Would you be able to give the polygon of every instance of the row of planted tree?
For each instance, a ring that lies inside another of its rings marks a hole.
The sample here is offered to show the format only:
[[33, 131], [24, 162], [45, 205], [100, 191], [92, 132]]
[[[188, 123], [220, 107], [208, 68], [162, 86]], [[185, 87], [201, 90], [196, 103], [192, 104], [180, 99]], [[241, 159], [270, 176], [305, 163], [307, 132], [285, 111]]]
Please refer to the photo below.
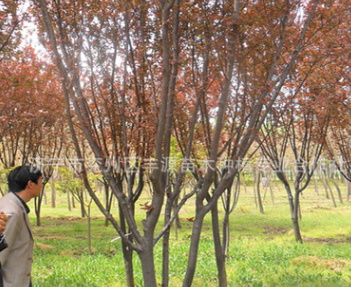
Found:
[[[120, 235], [125, 263], [127, 286], [134, 286], [132, 255], [137, 254], [141, 262], [145, 286], [157, 286], [153, 250], [162, 237], [163, 251], [162, 286], [169, 286], [169, 239], [171, 226], [189, 197], [195, 197], [196, 208], [188, 260], [183, 286], [191, 286], [194, 277], [203, 219], [207, 214], [211, 214], [219, 286], [228, 286], [225, 265], [228, 240], [225, 229], [220, 233], [219, 199], [224, 198], [225, 224], [237, 198], [237, 177], [242, 179], [249, 160], [259, 156], [265, 161], [255, 174], [257, 183], [267, 176], [268, 166], [283, 184], [287, 193], [296, 240], [302, 242], [298, 221], [300, 194], [310, 183], [316, 170], [324, 170], [321, 156], [333, 165], [346, 180], [351, 181], [350, 166], [350, 24], [350, 2], [318, 0], [240, 1], [192, 1], [170, 0], [148, 1], [102, 1], [0, 0], [0, 86], [0, 159], [5, 169], [32, 162], [43, 169], [45, 184], [50, 179], [60, 159], [81, 179], [88, 194]], [[92, 167], [105, 186], [105, 201], [96, 195], [90, 176]], [[137, 208], [147, 209], [142, 230], [138, 228], [135, 213]], [[150, 190], [150, 204], [140, 206], [135, 203], [145, 190]], [[118, 201], [118, 218], [111, 214], [112, 197]], [[38, 220], [44, 192], [36, 201]], [[182, 190], [190, 177], [193, 187], [184, 194]], [[165, 226], [160, 233], [155, 234], [156, 225], [161, 223]], [[332, 173], [321, 172], [324, 182]]]
[[[37, 226], [41, 226], [41, 205], [50, 203], [52, 208], [56, 208], [57, 191], [62, 194], [66, 195], [67, 200], [66, 204], [69, 212], [78, 205], [81, 213], [81, 217], [87, 217], [88, 221], [88, 234], [89, 250], [91, 250], [91, 240], [90, 225], [91, 221], [90, 212], [92, 200], [86, 190], [78, 171], [77, 166], [73, 166], [71, 161], [69, 166], [62, 165], [63, 161], [57, 161], [53, 169], [52, 165], [38, 165], [38, 162], [30, 163], [40, 169], [44, 172], [44, 184], [39, 198], [35, 198], [35, 212], [37, 220], [36, 222]], [[264, 165], [261, 157], [258, 162], [250, 161], [249, 165], [245, 166], [235, 179], [230, 190], [228, 190], [221, 196], [222, 208], [225, 212], [225, 219], [222, 226], [223, 234], [223, 242], [226, 242], [225, 256], [228, 256], [229, 250], [229, 217], [236, 207], [240, 197], [240, 193], [244, 192], [246, 196], [253, 191], [252, 198], [262, 214], [264, 214], [264, 201], [270, 200], [272, 204], [275, 204], [276, 191], [281, 195], [281, 182], [274, 171], [269, 165]], [[310, 188], [314, 189], [316, 196], [323, 196], [330, 201], [333, 206], [337, 208], [337, 200], [341, 204], [350, 200], [351, 190], [351, 184], [336, 168], [335, 163], [328, 161], [322, 160], [317, 163], [315, 171], [311, 180]], [[92, 166], [89, 175], [89, 182], [92, 184], [95, 194], [99, 194], [108, 211], [113, 213], [117, 208], [117, 201], [103, 177]], [[183, 195], [187, 194], [189, 190], [192, 190], [196, 182], [192, 177], [189, 169], [186, 174], [186, 178], [183, 182], [182, 187]], [[7, 193], [6, 175], [11, 169], [2, 169], [0, 173], [0, 192], [2, 196]], [[284, 172], [292, 183], [297, 173], [297, 167], [291, 164]], [[141, 208], [148, 211], [150, 207], [147, 200], [152, 197], [147, 187], [144, 193], [143, 203], [138, 203]], [[181, 228], [179, 214], [177, 214], [176, 221], [176, 228]], [[139, 173], [140, 169], [134, 168], [133, 171], [129, 169], [128, 173], [134, 172]], [[184, 218], [188, 221], [192, 221], [194, 217]], [[47, 169], [52, 169], [54, 173], [49, 173]], [[342, 191], [346, 185], [346, 194]], [[299, 209], [299, 218], [301, 218], [301, 209]], [[108, 226], [108, 220], [106, 220], [104, 225]], [[217, 170], [223, 172], [223, 168]], [[173, 208], [177, 208], [176, 202]], [[56, 165], [60, 162], [60, 166]]]

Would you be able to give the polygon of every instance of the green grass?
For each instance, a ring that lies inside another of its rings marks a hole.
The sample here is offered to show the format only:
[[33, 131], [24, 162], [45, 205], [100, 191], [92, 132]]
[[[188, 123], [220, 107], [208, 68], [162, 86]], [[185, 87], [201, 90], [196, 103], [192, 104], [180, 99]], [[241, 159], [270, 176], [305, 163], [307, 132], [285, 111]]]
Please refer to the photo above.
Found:
[[[274, 186], [274, 205], [268, 195], [264, 202], [265, 214], [260, 214], [255, 205], [251, 188], [248, 193], [242, 193], [238, 206], [230, 217], [231, 232], [227, 270], [229, 286], [351, 286], [351, 223], [351, 204], [346, 202], [334, 209], [331, 201], [322, 196], [322, 187], [320, 187], [320, 196], [315, 195], [314, 189], [307, 190], [301, 200], [302, 218], [300, 225], [304, 240], [303, 244], [295, 243], [286, 196], [282, 187], [280, 193]], [[65, 197], [60, 195], [57, 207], [53, 209], [49, 205], [43, 205], [41, 227], [35, 226], [34, 208], [30, 202], [32, 211], [30, 217], [36, 242], [36, 247], [34, 252], [33, 277], [34, 286], [88, 286], [125, 286], [124, 264], [119, 240], [111, 243], [112, 239], [118, 236], [111, 226], [105, 227], [103, 218], [94, 206], [92, 210], [92, 255], [88, 255], [87, 228], [87, 220], [80, 218], [80, 212], [78, 207], [69, 212], [65, 203]], [[178, 230], [178, 237], [172, 229], [170, 268], [170, 286], [181, 286], [186, 269], [192, 223], [185, 220], [193, 216], [194, 206], [193, 201], [181, 212], [182, 228]], [[211, 231], [210, 217], [206, 216], [203, 228], [195, 277], [193, 286], [218, 286], [216, 266]], [[160, 242], [155, 248], [156, 277], [161, 284], [162, 247]], [[135, 281], [137, 286], [143, 286], [140, 263], [135, 253], [134, 259]], [[140, 210], [137, 218], [143, 219], [144, 211]], [[117, 208], [113, 208], [113, 213], [117, 215]]]

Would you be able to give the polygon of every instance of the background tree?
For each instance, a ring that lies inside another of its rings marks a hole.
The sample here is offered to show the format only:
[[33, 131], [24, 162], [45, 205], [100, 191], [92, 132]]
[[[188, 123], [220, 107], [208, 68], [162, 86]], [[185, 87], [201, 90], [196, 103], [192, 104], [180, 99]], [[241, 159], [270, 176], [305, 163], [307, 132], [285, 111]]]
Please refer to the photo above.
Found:
[[20, 13], [20, 8], [19, 8], [21, 1], [19, 0], [1, 0], [0, 3], [0, 63], [6, 56], [11, 56], [11, 52], [18, 46], [20, 39], [20, 24], [25, 16], [23, 13]]
[[[325, 140], [327, 128], [334, 117], [338, 100], [333, 79], [335, 75], [330, 71], [336, 68], [335, 53], [329, 54], [326, 47], [329, 43], [330, 37], [333, 37], [340, 26], [340, 22], [342, 17], [332, 13], [328, 4], [317, 9], [315, 16], [316, 21], [310, 24], [316, 29], [314, 38], [309, 41], [304, 55], [305, 59], [295, 68], [296, 72], [287, 85], [285, 93], [293, 96], [281, 102], [276, 106], [264, 125], [259, 141], [262, 150], [280, 180], [284, 185], [287, 192], [296, 240], [302, 242], [302, 238], [298, 227], [299, 195], [307, 186], [317, 166]], [[293, 162], [294, 170], [294, 196], [291, 189], [286, 167], [289, 160]], [[287, 158], [289, 154], [293, 155], [292, 159]], [[341, 9], [341, 15], [346, 11]]]
[[[299, 104], [293, 103], [282, 117], [281, 124], [276, 125], [273, 130], [270, 120], [265, 124], [259, 144], [264, 155], [270, 163], [274, 171], [282, 182], [287, 192], [294, 232], [297, 241], [302, 242], [302, 238], [298, 222], [300, 205], [299, 200], [299, 196], [308, 185], [318, 164], [325, 141], [330, 119], [330, 115], [329, 111], [325, 111], [325, 98], [316, 96], [307, 96], [302, 98], [298, 96]], [[286, 167], [288, 160], [288, 154], [292, 154], [294, 173], [294, 185], [293, 183], [294, 195], [286, 172]]]
[[330, 66], [326, 71], [329, 75], [328, 82], [333, 89], [333, 94], [336, 100], [335, 103], [335, 113], [331, 120], [331, 128], [328, 137], [328, 143], [326, 151], [328, 158], [333, 161], [343, 176], [349, 183], [351, 178], [351, 171], [350, 158], [351, 154], [349, 137], [351, 132], [349, 123], [350, 121], [350, 99], [349, 95], [350, 77], [350, 49], [349, 23], [351, 15], [348, 11], [341, 14], [339, 27], [335, 31], [335, 33], [329, 37], [324, 48], [330, 59], [335, 64]]
[[[54, 133], [54, 129], [61, 129], [62, 123], [57, 127], [63, 110], [62, 100], [59, 95], [58, 83], [52, 66], [45, 60], [38, 60], [32, 49], [30, 48], [16, 55], [21, 59], [5, 60], [1, 62], [0, 80], [2, 86], [0, 108], [0, 134], [1, 132], [0, 143], [1, 150], [0, 157], [0, 161], [4, 164], [5, 168], [13, 167], [17, 164], [28, 164], [31, 157], [35, 157], [45, 139]], [[62, 136], [62, 134], [56, 136]]]

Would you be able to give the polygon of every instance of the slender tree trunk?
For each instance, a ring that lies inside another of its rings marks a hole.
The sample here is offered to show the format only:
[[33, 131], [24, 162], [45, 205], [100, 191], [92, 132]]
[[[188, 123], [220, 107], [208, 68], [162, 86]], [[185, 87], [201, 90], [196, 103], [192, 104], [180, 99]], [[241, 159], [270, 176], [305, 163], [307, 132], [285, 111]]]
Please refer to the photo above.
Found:
[[242, 173], [241, 172], [241, 177], [244, 189], [244, 192], [247, 193], [247, 187], [245, 179], [245, 175]]
[[[125, 266], [126, 280], [127, 287], [133, 287], [135, 286], [134, 279], [133, 256], [133, 250], [122, 240], [121, 239], [121, 244], [122, 248], [124, 263]], [[126, 235], [128, 233], [127, 232], [124, 215], [121, 209], [122, 208], [119, 208], [120, 220], [121, 229], [123, 230]]]
[[272, 185], [269, 185], [270, 193], [273, 206], [275, 204], [274, 199], [274, 195], [273, 190], [271, 186]]
[[[229, 247], [230, 233], [229, 223], [230, 215], [230, 197], [232, 196], [228, 196], [228, 193], [231, 193], [231, 188], [228, 188], [227, 192], [227, 196], [225, 210], [225, 214], [224, 216], [222, 229], [223, 235], [223, 240], [222, 246], [223, 252], [225, 257], [227, 257]], [[240, 182], [236, 183], [239, 184], [240, 184]]]
[[320, 179], [325, 189], [326, 194], [326, 198], [329, 199], [329, 197], [328, 188], [324, 179], [323, 176], [320, 175]]
[[333, 183], [336, 188], [338, 195], [339, 201], [342, 205], [343, 204], [343, 200], [342, 198], [341, 191], [335, 179], [331, 178], [332, 183]]
[[294, 231], [295, 238], [297, 242], [303, 243], [302, 237], [300, 232], [299, 221], [299, 217], [298, 219], [299, 213], [299, 197], [300, 193], [299, 191], [295, 191], [295, 198], [294, 209], [292, 215], [292, 220]]
[[87, 215], [86, 214], [84, 206], [84, 192], [81, 192], [80, 197], [79, 195], [80, 199], [81, 215], [82, 219], [83, 218]]
[[56, 190], [54, 181], [52, 177], [51, 177], [50, 181], [51, 191], [51, 207], [54, 208], [56, 207]]
[[261, 183], [261, 184], [263, 187], [264, 191], [263, 196], [263, 200], [266, 200], [266, 195], [268, 188], [268, 186], [266, 186], [266, 183], [264, 184]]
[[73, 195], [72, 196], [72, 208], [75, 208], [75, 199]]
[[44, 192], [46, 184], [47, 183], [43, 184], [39, 197], [35, 198], [34, 201], [36, 217], [36, 221], [37, 226], [41, 226], [41, 205]]
[[38, 227], [41, 226], [41, 217], [40, 215], [41, 211], [41, 207], [40, 209], [41, 204], [39, 203], [39, 199], [35, 198], [35, 205], [37, 206], [36, 211], [36, 224]]
[[295, 200], [294, 198], [288, 181], [284, 173], [280, 172], [277, 172], [277, 175], [281, 182], [283, 182], [286, 192], [287, 192], [288, 200], [293, 228], [296, 241], [302, 243], [302, 239], [299, 226], [299, 213], [300, 215], [299, 194], [301, 194], [297, 191], [295, 191]]
[[286, 190], [288, 196], [288, 200], [290, 209], [291, 216], [293, 215], [294, 209], [294, 200], [290, 187], [288, 183], [284, 183], [284, 186]]
[[[299, 220], [302, 220], [302, 214], [300, 206], [300, 200], [299, 203], [298, 210], [297, 208], [299, 215], [298, 213], [299, 217]], [[302, 193], [301, 194], [302, 196]]]
[[197, 259], [199, 244], [202, 227], [203, 221], [205, 214], [204, 212], [197, 211], [192, 231], [191, 243], [188, 258], [188, 262], [187, 269], [183, 283], [182, 287], [191, 287], [195, 273]]
[[230, 219], [229, 212], [226, 212], [225, 215], [223, 223], [223, 252], [225, 257], [227, 257], [229, 248], [230, 234], [230, 230], [229, 226], [230, 222], [229, 223]]
[[[181, 224], [180, 218], [178, 213], [175, 220], [176, 223], [175, 226], [176, 231], [182, 227]], [[178, 196], [174, 199], [173, 204], [173, 210], [175, 210], [178, 206], [178, 204], [179, 196]], [[189, 190], [191, 189], [190, 187]]]
[[[109, 191], [109, 187], [107, 183], [104, 183], [103, 186], [103, 191], [105, 203], [105, 207], [108, 212], [110, 212], [112, 203], [112, 192], [110, 196]], [[106, 217], [105, 219], [105, 226], [107, 227], [109, 223], [109, 221]], [[101, 191], [101, 187], [100, 185], [100, 189]]]
[[71, 205], [70, 196], [70, 192], [66, 192], [67, 200], [68, 210], [71, 211]]
[[92, 254], [91, 241], [91, 225], [90, 208], [90, 203], [87, 208], [88, 208], [87, 214], [88, 230], [88, 250], [90, 256]]
[[278, 182], [280, 181], [276, 179], [274, 180], [275, 184], [276, 188], [277, 187], [279, 194], [281, 192]]
[[257, 178], [257, 196], [258, 202], [260, 213], [264, 214], [263, 204], [262, 201], [260, 191], [260, 185], [261, 173], [259, 170]]
[[324, 182], [324, 183], [326, 190], [329, 190], [330, 194], [333, 204], [334, 207], [337, 207], [334, 195], [332, 190], [330, 186], [326, 177], [323, 177], [322, 182]]
[[[169, 286], [169, 248], [170, 230], [170, 226], [164, 234], [163, 239], [163, 251], [162, 272], [162, 287], [166, 287]], [[171, 217], [172, 203], [172, 198], [173, 197], [169, 196], [167, 198], [165, 210], [164, 221], [165, 225], [169, 221]]]
[[214, 208], [211, 210], [212, 218], [212, 230], [213, 234], [215, 251], [218, 274], [219, 287], [225, 287], [228, 285], [227, 282], [227, 278], [225, 262], [225, 255], [222, 248], [221, 244], [219, 228], [218, 210], [218, 206], [214, 204]]
[[254, 182], [253, 187], [254, 198], [256, 209], [258, 207], [257, 196], [256, 185]]
[[314, 185], [316, 194], [319, 196], [318, 180], [316, 177], [317, 176], [313, 176], [314, 180]]

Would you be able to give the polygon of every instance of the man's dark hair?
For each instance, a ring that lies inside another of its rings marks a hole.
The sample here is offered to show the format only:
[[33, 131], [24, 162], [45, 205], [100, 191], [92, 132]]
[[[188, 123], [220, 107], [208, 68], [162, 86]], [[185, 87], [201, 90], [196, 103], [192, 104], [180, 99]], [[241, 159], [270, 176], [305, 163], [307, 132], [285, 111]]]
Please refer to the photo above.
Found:
[[9, 190], [13, 192], [19, 192], [25, 189], [28, 183], [28, 181], [31, 181], [37, 184], [39, 179], [42, 175], [41, 171], [37, 168], [33, 166], [20, 166], [10, 171], [7, 177]]

